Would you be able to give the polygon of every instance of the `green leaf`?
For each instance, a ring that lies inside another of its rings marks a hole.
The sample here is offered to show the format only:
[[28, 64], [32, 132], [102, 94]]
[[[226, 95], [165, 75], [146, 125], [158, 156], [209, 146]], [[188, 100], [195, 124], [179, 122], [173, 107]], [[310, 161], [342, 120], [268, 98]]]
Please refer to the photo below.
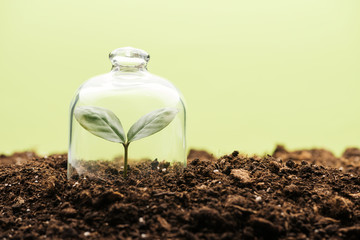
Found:
[[80, 107], [76, 107], [74, 114], [76, 119], [80, 125], [91, 133], [99, 137], [109, 141], [120, 143], [125, 143], [126, 141], [125, 134], [122, 126], [120, 121], [115, 114], [111, 111], [107, 109], [101, 107], [87, 106], [82, 106]]
[[160, 131], [166, 127], [175, 117], [178, 112], [177, 108], [163, 108], [151, 112], [145, 115], [138, 120], [130, 129], [127, 134], [128, 142], [130, 142], [144, 138], [156, 133]]

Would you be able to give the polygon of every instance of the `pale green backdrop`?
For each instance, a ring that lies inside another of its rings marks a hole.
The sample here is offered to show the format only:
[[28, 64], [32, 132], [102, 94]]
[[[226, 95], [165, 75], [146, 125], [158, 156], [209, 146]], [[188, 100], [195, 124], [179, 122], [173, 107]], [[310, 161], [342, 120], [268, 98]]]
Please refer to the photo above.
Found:
[[71, 0], [0, 0], [0, 153], [10, 153], [17, 150], [34, 149], [43, 154], [66, 151], [68, 132], [68, 107], [73, 94], [78, 86], [89, 77], [109, 71], [111, 67], [106, 55], [113, 49], [125, 46], [141, 48], [149, 52], [151, 56], [148, 70], [171, 80], [184, 94], [188, 107], [188, 147], [205, 148], [216, 154], [228, 153], [235, 149], [248, 153], [258, 153], [271, 152], [276, 143], [283, 143], [292, 149], [304, 147], [326, 147], [339, 154], [347, 146], [360, 146], [360, 0], [272, 0], [252, 1], [226, 0], [220, 1], [198, 0], [175, 1], [163, 0], [130, 1], [110, 0], [99, 1]]

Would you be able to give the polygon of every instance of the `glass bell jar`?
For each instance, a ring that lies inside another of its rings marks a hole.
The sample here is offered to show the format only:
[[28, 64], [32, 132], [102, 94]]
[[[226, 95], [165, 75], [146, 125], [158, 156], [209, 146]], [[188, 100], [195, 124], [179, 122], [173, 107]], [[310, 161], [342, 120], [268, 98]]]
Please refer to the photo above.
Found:
[[131, 173], [132, 165], [148, 163], [154, 169], [159, 169], [163, 167], [175, 167], [182, 168], [186, 166], [186, 141], [185, 137], [186, 115], [185, 105], [182, 95], [176, 87], [166, 79], [154, 75], [147, 71], [147, 64], [149, 60], [149, 54], [142, 50], [129, 47], [117, 49], [110, 53], [109, 57], [113, 67], [110, 72], [91, 78], [80, 86], [71, 102], [70, 111], [70, 130], [68, 160], [68, 177], [86, 174], [96, 177], [106, 177], [110, 174], [121, 175], [125, 176]]

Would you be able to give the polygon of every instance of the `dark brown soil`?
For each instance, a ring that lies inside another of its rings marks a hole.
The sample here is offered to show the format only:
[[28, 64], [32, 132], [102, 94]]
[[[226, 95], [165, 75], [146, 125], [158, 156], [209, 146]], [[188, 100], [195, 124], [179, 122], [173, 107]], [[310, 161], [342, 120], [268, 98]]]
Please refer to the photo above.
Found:
[[15, 154], [11, 156], [0, 155], [0, 239], [245, 239], [359, 239], [360, 233], [360, 149], [348, 149], [340, 159], [325, 150], [312, 150], [289, 152], [279, 145], [272, 156], [258, 157], [249, 157], [241, 155], [236, 151], [229, 155], [216, 159], [206, 152], [191, 151], [188, 160], [188, 166], [183, 172], [173, 171], [168, 168], [155, 168], [143, 165], [131, 169], [129, 176], [126, 180], [115, 170], [113, 179], [97, 180], [81, 177], [77, 179], [66, 180], [66, 155], [54, 155], [47, 157], [40, 157], [28, 152]]

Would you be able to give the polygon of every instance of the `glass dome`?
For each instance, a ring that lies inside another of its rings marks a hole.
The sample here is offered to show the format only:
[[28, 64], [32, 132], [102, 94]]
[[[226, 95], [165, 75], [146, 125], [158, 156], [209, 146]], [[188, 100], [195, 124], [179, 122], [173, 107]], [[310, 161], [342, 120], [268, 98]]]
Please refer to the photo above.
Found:
[[107, 177], [108, 170], [103, 166], [111, 167], [112, 171], [126, 176], [127, 168], [143, 162], [168, 163], [163, 166], [186, 166], [186, 141], [185, 136], [186, 112], [183, 97], [176, 87], [165, 79], [152, 74], [147, 71], [147, 63], [150, 57], [145, 51], [129, 47], [117, 49], [110, 53], [109, 57], [112, 64], [112, 70], [108, 73], [91, 78], [80, 86], [71, 102], [70, 111], [70, 130], [68, 160], [68, 177], [85, 174], [97, 177]]

